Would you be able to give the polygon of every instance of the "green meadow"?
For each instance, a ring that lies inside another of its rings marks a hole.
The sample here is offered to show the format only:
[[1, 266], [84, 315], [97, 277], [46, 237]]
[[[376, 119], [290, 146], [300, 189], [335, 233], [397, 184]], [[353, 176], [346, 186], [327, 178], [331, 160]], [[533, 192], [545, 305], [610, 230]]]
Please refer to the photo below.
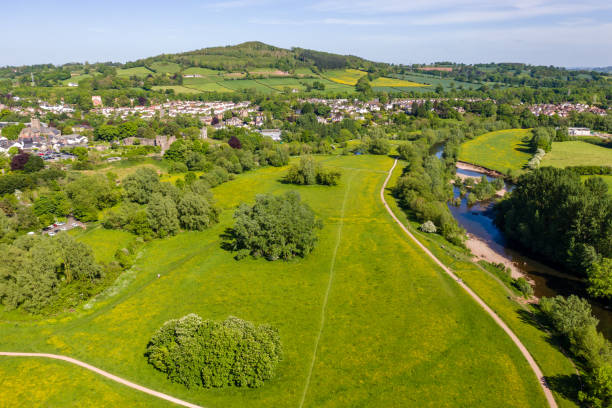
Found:
[[150, 65], [150, 69], [155, 71], [157, 73], [168, 73], [172, 74], [180, 71], [182, 67], [178, 64], [173, 62], [167, 61], [156, 61], [158, 62], [154, 62]]
[[143, 66], [141, 67], [135, 67], [131, 68], [119, 69], [117, 71], [117, 76], [129, 77], [133, 76], [140, 77], [145, 77], [150, 74], [153, 74], [153, 71], [152, 71], [147, 68]]
[[464, 143], [460, 147], [459, 160], [504, 173], [513, 170], [522, 170], [532, 156], [531, 149], [528, 142], [531, 132], [527, 129], [511, 129], [486, 133]]
[[[266, 168], [243, 174], [212, 190], [222, 212], [219, 224], [204, 232], [190, 232], [146, 243], [134, 267], [120, 278], [114, 293], [89, 302], [90, 307], [40, 320], [10, 321], [10, 314], [0, 310], [0, 350], [50, 352], [67, 354], [137, 383], [207, 407], [276, 407], [297, 406], [318, 407], [374, 406], [457, 407], [546, 407], [537, 379], [514, 344], [483, 310], [395, 225], [380, 201], [379, 191], [393, 160], [382, 156], [329, 156], [320, 158], [324, 165], [340, 169], [344, 173], [339, 186], [293, 186], [280, 182], [288, 168]], [[144, 351], [151, 336], [165, 321], [194, 312], [208, 319], [223, 319], [231, 315], [258, 323], [268, 323], [278, 328], [285, 353], [274, 378], [258, 389], [189, 389], [171, 382], [145, 362]], [[241, 202], [252, 202], [257, 193], [279, 194], [296, 189], [324, 222], [316, 249], [308, 257], [287, 262], [246, 259], [237, 262], [222, 246], [224, 230], [232, 225], [233, 209]], [[16, 360], [0, 364], [0, 401], [9, 401], [9, 406], [30, 404], [31, 392], [45, 405], [86, 405], [94, 395], [96, 406], [152, 406], [165, 405], [143, 394], [113, 384], [69, 365], [35, 359]], [[502, 316], [528, 346], [548, 376], [571, 375], [571, 363], [546, 341], [545, 335], [519, 316], [520, 305], [506, 298], [505, 288], [471, 263], [448, 255], [449, 245], [431, 241], [427, 245], [452, 267]], [[96, 248], [96, 257], [104, 258], [130, 237], [94, 228], [78, 238], [96, 246], [96, 242], [117, 241], [107, 248]], [[32, 381], [33, 373], [40, 374], [40, 381]], [[398, 164], [393, 178], [402, 173]], [[58, 389], [75, 400], [57, 393]], [[572, 406], [561, 399], [562, 406]]]
[[550, 166], [562, 168], [569, 166], [612, 166], [612, 149], [595, 145], [590, 143], [579, 141], [569, 141], [565, 142], [554, 142], [552, 146], [552, 150], [544, 156], [541, 166]]

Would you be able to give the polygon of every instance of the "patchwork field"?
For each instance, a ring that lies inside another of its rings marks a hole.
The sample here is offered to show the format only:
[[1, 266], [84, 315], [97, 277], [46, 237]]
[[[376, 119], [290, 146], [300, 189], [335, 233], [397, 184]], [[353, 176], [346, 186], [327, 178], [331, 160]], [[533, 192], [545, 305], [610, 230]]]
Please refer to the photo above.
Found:
[[[287, 169], [267, 168], [245, 174], [213, 190], [222, 212], [220, 224], [204, 232], [192, 232], [148, 243], [132, 271], [127, 286], [115, 296], [96, 302], [92, 308], [38, 322], [8, 322], [0, 309], [0, 349], [8, 351], [46, 351], [70, 355], [138, 383], [207, 407], [299, 406], [304, 395], [304, 406], [319, 407], [371, 406], [492, 407], [542, 407], [546, 405], [536, 378], [517, 349], [497, 325], [446, 275], [392, 223], [379, 198], [379, 189], [393, 161], [387, 157], [359, 156], [324, 157], [325, 165], [341, 168], [344, 174], [339, 186], [292, 186], [279, 182]], [[260, 323], [269, 323], [279, 328], [285, 354], [275, 377], [259, 389], [190, 389], [171, 383], [146, 363], [143, 353], [150, 337], [163, 322], [193, 312], [210, 319], [223, 319], [230, 315]], [[280, 193], [296, 189], [324, 222], [317, 248], [309, 257], [287, 262], [246, 259], [238, 262], [222, 248], [220, 235], [232, 224], [232, 211], [241, 201], [251, 202], [256, 194], [264, 192]], [[99, 378], [86, 376], [74, 367], [37, 360], [38, 366], [12, 360], [0, 392], [0, 400], [27, 405], [28, 391], [37, 392], [38, 401], [50, 401], [60, 388], [65, 393], [80, 393], [80, 383], [97, 394], [96, 406], [118, 406], [147, 405], [149, 398], [127, 389], [117, 390]], [[51, 387], [31, 383], [33, 372], [53, 374]], [[312, 366], [311, 384], [305, 383]], [[315, 339], [320, 335], [320, 343], [315, 351]], [[538, 347], [553, 348], [545, 342]], [[62, 406], [75, 402], [59, 401]], [[321, 327], [322, 311], [326, 320]]]
[[612, 148], [603, 147], [580, 141], [568, 141], [566, 142], [553, 142], [552, 150], [546, 154], [542, 161], [542, 166], [565, 167], [569, 166], [590, 165], [599, 166], [601, 165], [612, 166]]
[[166, 61], [161, 61], [159, 62], [155, 62], [151, 64], [150, 68], [156, 72], [157, 73], [175, 73], [180, 71], [181, 67], [177, 63]]
[[372, 87], [428, 87], [428, 85], [421, 83], [413, 82], [400, 79], [380, 77], [371, 82]]
[[418, 73], [407, 73], [403, 74], [394, 75], [394, 77], [423, 84], [430, 85], [434, 87], [440, 85], [446, 90], [451, 89], [453, 86], [457, 88], [461, 87], [465, 89], [476, 89], [482, 85], [448, 79], [434, 76], [434, 75]]
[[492, 132], [481, 135], [461, 145], [458, 158], [459, 160], [498, 171], [503, 173], [507, 173], [511, 170], [521, 170], [532, 156], [531, 150], [527, 140], [530, 136], [530, 130], [526, 129], [511, 129]]
[[205, 76], [220, 76], [218, 75], [225, 73], [222, 71], [205, 68], [195, 67], [189, 67], [183, 71], [183, 74], [187, 75], [192, 74], [197, 74]]
[[367, 74], [365, 71], [363, 71], [352, 69], [345, 69], [341, 70], [332, 70], [324, 72], [325, 77], [335, 82], [346, 85], [355, 85], [359, 79]]
[[150, 74], [154, 74], [154, 72], [143, 66], [142, 67], [138, 67], [122, 69], [117, 70], [117, 74], [118, 76], [129, 77], [134, 76], [141, 77], [145, 77]]
[[199, 93], [202, 91], [193, 88], [177, 85], [162, 85], [160, 86], [153, 86], [152, 89], [157, 90], [166, 91], [164, 90], [170, 89], [174, 90], [175, 94], [186, 93], [184, 94]]

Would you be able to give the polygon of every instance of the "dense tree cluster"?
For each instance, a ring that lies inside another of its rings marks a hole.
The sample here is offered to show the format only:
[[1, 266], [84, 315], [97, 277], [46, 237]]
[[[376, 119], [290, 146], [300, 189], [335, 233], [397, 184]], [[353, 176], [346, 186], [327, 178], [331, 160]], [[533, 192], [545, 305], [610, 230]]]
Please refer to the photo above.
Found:
[[[502, 201], [497, 207], [496, 223], [508, 238], [554, 263], [560, 264], [573, 273], [579, 276], [586, 276], [590, 270], [598, 277], [593, 279], [600, 284], [609, 283], [610, 279], [601, 279], [603, 274], [609, 273], [610, 269], [605, 258], [612, 258], [612, 200], [608, 194], [606, 185], [600, 177], [589, 178], [583, 183], [574, 171], [546, 167], [535, 170], [520, 177], [516, 186], [508, 198]], [[609, 289], [599, 287], [594, 293], [608, 293]]]
[[[0, 302], [8, 309], [22, 308], [30, 313], [39, 313], [53, 302], [64, 286], [75, 285], [79, 287], [80, 296], [87, 298], [95, 291], [95, 287], [102, 275], [102, 269], [95, 261], [91, 248], [85, 244], [75, 241], [69, 234], [61, 234], [54, 238], [39, 236], [21, 236], [10, 245], [4, 244], [0, 245], [0, 251], [4, 254], [0, 259]], [[0, 229], [2, 224], [0, 219]]]
[[288, 172], [284, 178], [284, 181], [291, 184], [306, 185], [318, 184], [325, 185], [337, 185], [342, 173], [337, 170], [324, 168], [321, 164], [317, 163], [311, 156], [301, 157], [299, 164], [295, 164], [290, 167]]
[[206, 388], [231, 386], [256, 388], [262, 386], [265, 381], [273, 377], [275, 369], [282, 357], [282, 349], [279, 335], [276, 329], [267, 325], [257, 325], [234, 317], [221, 321], [204, 320], [196, 314], [190, 314], [181, 318], [166, 322], [153, 336], [147, 347], [146, 355], [150, 364], [167, 375], [171, 381], [183, 384], [188, 387], [200, 386]]
[[203, 230], [208, 228], [218, 221], [219, 210], [214, 206], [214, 201], [207, 182], [193, 178], [190, 183], [183, 182], [181, 188], [166, 182], [160, 182], [158, 175], [152, 168], [141, 168], [124, 180], [125, 201], [115, 210], [109, 212], [104, 221], [104, 226], [108, 228], [122, 228], [133, 233], [147, 238], [156, 237], [164, 237], [176, 234], [180, 228], [187, 230]]
[[255, 257], [263, 257], [269, 260], [283, 259], [287, 260], [297, 256], [304, 257], [313, 250], [318, 240], [316, 230], [322, 227], [321, 221], [317, 220], [314, 213], [308, 205], [302, 202], [299, 194], [294, 191], [281, 196], [265, 195], [258, 195], [253, 205], [242, 203], [234, 213], [235, 224], [233, 229], [234, 243], [234, 249], [241, 251], [238, 255], [249, 254]]

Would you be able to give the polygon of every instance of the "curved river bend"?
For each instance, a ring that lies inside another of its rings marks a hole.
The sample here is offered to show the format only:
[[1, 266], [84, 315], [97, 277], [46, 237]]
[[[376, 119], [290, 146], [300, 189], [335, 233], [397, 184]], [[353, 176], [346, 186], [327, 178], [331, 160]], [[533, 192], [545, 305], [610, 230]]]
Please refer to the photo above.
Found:
[[[482, 241], [497, 253], [512, 261], [519, 270], [535, 283], [534, 291], [535, 297], [549, 297], [559, 295], [567, 296], [571, 294], [576, 294], [582, 297], [586, 297], [585, 284], [575, 279], [569, 279], [556, 269], [530, 258], [518, 250], [509, 247], [502, 233], [493, 223], [494, 214], [493, 203], [489, 201], [480, 202], [468, 207], [467, 198], [463, 197], [459, 206], [449, 204], [449, 208], [459, 225], [469, 233]], [[612, 339], [612, 311], [609, 306], [590, 300], [593, 312], [600, 322], [598, 328], [607, 339]], [[458, 174], [475, 177], [486, 176], [489, 181], [494, 178], [477, 171], [457, 169]], [[440, 158], [444, 148], [444, 144], [436, 144], [431, 148], [431, 153]], [[454, 197], [460, 197], [459, 189], [453, 186]], [[506, 185], [507, 190], [511, 192], [512, 186]]]

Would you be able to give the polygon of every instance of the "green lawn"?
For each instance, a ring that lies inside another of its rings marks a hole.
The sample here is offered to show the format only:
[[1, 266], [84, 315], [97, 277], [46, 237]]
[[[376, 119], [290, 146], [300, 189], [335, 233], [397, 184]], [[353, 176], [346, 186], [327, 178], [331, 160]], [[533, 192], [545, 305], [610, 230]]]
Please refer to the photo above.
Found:
[[504, 173], [508, 173], [509, 170], [521, 170], [532, 156], [531, 150], [526, 140], [530, 137], [530, 130], [526, 129], [512, 129], [486, 133], [466, 142], [461, 145], [458, 160], [474, 164]]
[[160, 86], [153, 86], [152, 88], [155, 90], [159, 90], [164, 91], [168, 89], [170, 89], [174, 90], [175, 94], [179, 94], [183, 93], [186, 94], [201, 93], [201, 90], [195, 89], [191, 87], [182, 86], [178, 85], [162, 85]]
[[612, 148], [601, 147], [593, 144], [580, 141], [568, 141], [566, 142], [554, 142], [551, 151], [546, 154], [541, 164], [543, 166], [551, 166], [561, 168], [569, 166], [573, 166], [590, 165], [599, 166], [603, 165], [608, 166], [612, 166]]
[[[298, 407], [304, 391], [306, 407], [403, 406], [464, 407], [542, 407], [547, 406], [535, 377], [517, 348], [499, 327], [393, 223], [380, 201], [379, 190], [393, 161], [387, 157], [361, 156], [321, 157], [327, 166], [341, 168], [344, 174], [339, 186], [293, 186], [279, 182], [287, 168], [266, 168], [241, 175], [213, 190], [222, 212], [220, 224], [205, 232], [191, 232], [146, 244], [127, 281], [115, 295], [94, 303], [91, 309], [53, 317], [43, 321], [9, 322], [0, 309], [0, 349], [8, 351], [46, 351], [70, 355], [143, 385], [207, 407]], [[205, 318], [224, 319], [230, 314], [253, 322], [271, 324], [278, 327], [285, 352], [275, 377], [259, 389], [189, 389], [172, 383], [146, 363], [143, 353], [151, 336], [166, 320], [196, 312]], [[246, 259], [236, 262], [232, 254], [222, 249], [220, 236], [232, 223], [233, 209], [242, 201], [252, 202], [255, 195], [264, 192], [281, 193], [296, 189], [324, 222], [317, 248], [308, 257], [287, 262]], [[122, 397], [101, 378], [81, 378], [80, 369], [41, 361], [45, 367], [38, 370], [14, 363], [1, 378], [0, 401], [14, 401], [8, 405], [29, 405], [25, 394], [32, 389], [39, 401], [49, 401], [59, 388], [68, 395], [80, 395], [79, 386], [83, 381], [98, 399], [96, 406], [128, 406], [147, 403], [148, 398], [128, 389]], [[550, 358], [552, 367], [560, 360], [552, 347], [542, 340], [535, 345], [544, 351], [535, 358]], [[309, 388], [305, 387], [318, 334], [321, 334]], [[506, 305], [513, 324], [532, 327], [515, 316], [515, 310]], [[51, 371], [54, 375], [51, 386], [34, 380]], [[505, 295], [492, 291], [491, 300], [505, 304]], [[328, 292], [325, 323], [320, 331], [322, 310]], [[63, 406], [64, 400], [43, 405]], [[477, 275], [475, 283], [488, 277]]]
[[131, 233], [119, 230], [112, 230], [106, 229], [100, 226], [93, 226], [84, 230], [77, 228], [70, 231], [76, 239], [87, 244], [93, 249], [95, 257], [98, 262], [108, 263], [112, 261], [117, 250], [127, 247], [136, 237]]

